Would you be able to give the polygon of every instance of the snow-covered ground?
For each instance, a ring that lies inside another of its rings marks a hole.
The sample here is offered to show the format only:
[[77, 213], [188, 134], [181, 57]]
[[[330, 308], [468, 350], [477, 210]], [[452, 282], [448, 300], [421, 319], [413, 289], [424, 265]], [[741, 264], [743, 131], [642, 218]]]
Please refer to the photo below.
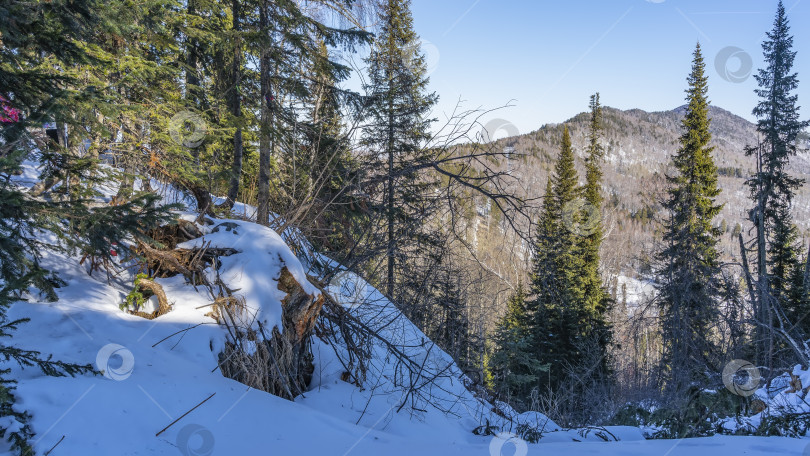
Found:
[[[592, 435], [584, 437], [577, 431], [548, 432], [537, 445], [506, 437], [476, 436], [471, 431], [480, 423], [481, 410], [458, 408], [456, 416], [447, 416], [437, 410], [395, 412], [402, 399], [400, 390], [390, 385], [360, 388], [340, 380], [332, 348], [322, 343], [315, 343], [316, 371], [311, 390], [292, 402], [247, 387], [220, 375], [212, 348], [222, 342], [223, 332], [198, 306], [210, 302], [203, 292], [198, 293], [179, 278], [161, 280], [174, 307], [171, 312], [152, 321], [126, 314], [117, 307], [130, 287], [123, 278], [108, 284], [104, 275], [89, 276], [77, 260], [50, 253], [45, 265], [58, 271], [69, 285], [58, 290], [59, 302], [21, 302], [13, 307], [11, 318], [29, 317], [33, 320], [16, 333], [13, 344], [50, 353], [65, 361], [96, 364], [106, 375], [65, 378], [45, 377], [33, 368], [14, 371], [19, 381], [19, 407], [32, 411], [37, 453], [42, 453], [57, 445], [51, 454], [133, 455], [164, 454], [202, 455], [207, 454], [395, 455], [483, 455], [568, 454], [664, 455], [767, 454], [803, 455], [810, 440], [722, 436], [678, 441], [644, 441], [636, 428], [610, 428], [621, 442], [603, 442]], [[459, 382], [442, 385], [462, 402], [476, 404]], [[401, 316], [390, 334], [419, 334]], [[213, 394], [211, 398], [160, 434], [163, 429]], [[284, 246], [273, 245], [289, 263]], [[385, 359], [374, 359], [375, 363], [385, 365]], [[271, 270], [266, 281], [274, 282]]]
[[[65, 455], [479, 455], [681, 455], [696, 456], [728, 454], [796, 456], [810, 454], [809, 439], [716, 436], [711, 438], [647, 441], [636, 427], [610, 427], [607, 431], [561, 430], [541, 414], [529, 413], [514, 417], [516, 422], [533, 422], [545, 431], [542, 440], [531, 445], [507, 433], [496, 436], [477, 436], [471, 431], [487, 421], [509, 431], [509, 424], [492, 412], [492, 405], [479, 399], [464, 387], [464, 376], [447, 355], [434, 345], [378, 292], [358, 278], [344, 274], [354, 287], [334, 286], [330, 288], [342, 304], [420, 367], [421, 377], [437, 377], [433, 383], [422, 385], [424, 397], [413, 393], [399, 361], [381, 341], [372, 342], [368, 376], [362, 387], [340, 380], [344, 369], [337, 356], [343, 349], [318, 338], [313, 343], [315, 371], [310, 390], [290, 402], [223, 377], [217, 366], [217, 356], [226, 334], [207, 314], [212, 300], [203, 287], [193, 288], [180, 276], [157, 280], [165, 289], [173, 310], [152, 321], [125, 313], [118, 307], [132, 287], [134, 277], [127, 271], [109, 280], [104, 273], [87, 274], [86, 266], [61, 253], [44, 252], [44, 266], [57, 272], [68, 284], [58, 290], [58, 302], [38, 302], [36, 295], [11, 307], [9, 318], [30, 318], [10, 340], [14, 345], [40, 351], [62, 361], [95, 365], [104, 375], [61, 378], [46, 377], [34, 368], [11, 367], [18, 382], [18, 409], [31, 412], [36, 454]], [[305, 278], [310, 266], [299, 261], [275, 232], [248, 222], [217, 220], [206, 229], [205, 242], [241, 251], [222, 261], [220, 276], [245, 297], [246, 309], [268, 325], [278, 321], [281, 297], [276, 285], [281, 266], [286, 266], [307, 292], [319, 293]], [[610, 435], [619, 441], [605, 442], [599, 435]], [[2, 441], [0, 452], [8, 450]]]

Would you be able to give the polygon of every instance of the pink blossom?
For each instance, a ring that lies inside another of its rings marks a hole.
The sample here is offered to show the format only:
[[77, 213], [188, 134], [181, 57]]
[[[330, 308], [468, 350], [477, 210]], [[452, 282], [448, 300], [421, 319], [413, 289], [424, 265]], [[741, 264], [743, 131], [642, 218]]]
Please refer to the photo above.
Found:
[[8, 104], [8, 100], [4, 96], [0, 95], [0, 107], [3, 109], [0, 112], [0, 123], [13, 123], [19, 121], [19, 116], [20, 112], [18, 109], [14, 108]]

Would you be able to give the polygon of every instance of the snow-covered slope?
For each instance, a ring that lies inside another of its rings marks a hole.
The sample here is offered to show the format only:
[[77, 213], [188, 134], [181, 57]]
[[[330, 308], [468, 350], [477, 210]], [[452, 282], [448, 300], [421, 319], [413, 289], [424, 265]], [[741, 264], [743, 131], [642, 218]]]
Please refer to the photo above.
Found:
[[[10, 318], [31, 318], [15, 335], [12, 344], [49, 353], [62, 361], [95, 364], [105, 375], [70, 378], [48, 378], [35, 369], [14, 367], [13, 376], [18, 379], [19, 408], [31, 411], [36, 453], [56, 455], [274, 455], [391, 455], [662, 454], [695, 456], [720, 451], [744, 454], [801, 454], [807, 442], [799, 439], [724, 437], [678, 441], [644, 441], [639, 429], [619, 427], [607, 429], [619, 442], [604, 442], [599, 431], [561, 430], [539, 413], [517, 415], [510, 424], [464, 387], [464, 376], [449, 357], [431, 342], [377, 291], [357, 277], [347, 274], [338, 275], [353, 282], [351, 290], [337, 284], [330, 289], [352, 314], [377, 336], [367, 341], [370, 358], [366, 379], [360, 387], [340, 379], [345, 369], [339, 358], [346, 350], [327, 337], [313, 341], [315, 373], [309, 390], [292, 402], [250, 388], [222, 376], [217, 366], [217, 356], [226, 334], [207, 314], [211, 298], [204, 289], [186, 284], [182, 276], [157, 280], [165, 289], [173, 310], [151, 321], [127, 313], [119, 309], [135, 278], [125, 272], [108, 280], [105, 273], [88, 274], [85, 266], [62, 254], [45, 251], [44, 266], [55, 270], [68, 284], [58, 290], [58, 302], [38, 302], [36, 296], [11, 308]], [[238, 254], [222, 259], [219, 276], [244, 296], [248, 310], [269, 325], [278, 321], [282, 297], [276, 283], [282, 266], [286, 266], [307, 292], [319, 293], [307, 280], [308, 264], [302, 264], [272, 230], [242, 220], [216, 220], [205, 228], [205, 238], [188, 242], [187, 247], [210, 241], [214, 246], [239, 250]], [[545, 431], [539, 444], [528, 444], [510, 435], [478, 436], [471, 431], [486, 421], [507, 431], [518, 422], [531, 422]]]

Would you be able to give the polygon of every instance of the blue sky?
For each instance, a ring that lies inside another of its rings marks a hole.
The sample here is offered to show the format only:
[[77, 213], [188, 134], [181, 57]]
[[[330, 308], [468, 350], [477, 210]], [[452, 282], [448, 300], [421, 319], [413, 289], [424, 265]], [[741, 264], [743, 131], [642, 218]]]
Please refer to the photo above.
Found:
[[[689, 0], [533, 0], [412, 0], [415, 28], [424, 41], [423, 51], [427, 54], [432, 88], [441, 98], [436, 110], [437, 118], [453, 109], [460, 96], [468, 107], [495, 108], [512, 100], [513, 107], [498, 111], [487, 118], [505, 118], [524, 134], [546, 123], [563, 121], [587, 109], [590, 94], [599, 91], [604, 105], [625, 109], [638, 108], [650, 111], [668, 110], [684, 104], [684, 92], [695, 43], [700, 40], [707, 66], [711, 103], [749, 119], [756, 101], [754, 71], [763, 65], [761, 43], [772, 26], [777, 4], [775, 0], [735, 0], [711, 1]], [[810, 13], [810, 0], [786, 0], [785, 4], [798, 54], [794, 68], [800, 75], [799, 101], [804, 119], [810, 116]], [[753, 67], [749, 76], [741, 65], [748, 57]], [[722, 73], [717, 71], [718, 55]]]

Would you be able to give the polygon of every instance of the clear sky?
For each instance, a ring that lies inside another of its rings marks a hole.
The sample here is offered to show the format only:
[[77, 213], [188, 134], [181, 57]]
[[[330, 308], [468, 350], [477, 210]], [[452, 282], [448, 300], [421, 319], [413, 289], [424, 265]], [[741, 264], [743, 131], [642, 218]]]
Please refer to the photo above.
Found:
[[[751, 111], [756, 102], [754, 72], [763, 64], [761, 43], [772, 26], [778, 1], [771, 0], [412, 0], [415, 28], [423, 40], [423, 51], [427, 54], [432, 88], [441, 98], [436, 110], [437, 117], [453, 109], [460, 96], [467, 107], [495, 108], [512, 100], [514, 106], [497, 112], [484, 119], [501, 118], [513, 123], [522, 134], [531, 131], [546, 123], [561, 122], [587, 109], [590, 94], [599, 91], [604, 105], [625, 109], [638, 108], [650, 111], [668, 110], [684, 104], [684, 92], [695, 43], [700, 40], [709, 76], [709, 96], [712, 103], [753, 121]], [[810, 116], [810, 0], [785, 0], [794, 40], [794, 50], [798, 51], [794, 68], [800, 79], [799, 97], [803, 118]]]

